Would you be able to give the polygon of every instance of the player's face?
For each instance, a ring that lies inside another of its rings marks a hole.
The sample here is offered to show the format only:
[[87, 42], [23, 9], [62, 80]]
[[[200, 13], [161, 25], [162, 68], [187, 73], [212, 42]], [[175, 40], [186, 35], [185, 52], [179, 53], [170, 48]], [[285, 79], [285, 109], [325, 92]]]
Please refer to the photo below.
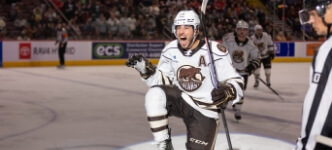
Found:
[[190, 43], [191, 45], [192, 40], [194, 37], [194, 30], [192, 26], [190, 25], [178, 25], [180, 26], [176, 26], [176, 32], [177, 38], [181, 47], [185, 49], [189, 49]]
[[263, 31], [262, 29], [258, 29], [255, 31], [257, 36], [261, 36]]
[[312, 26], [318, 35], [326, 35], [327, 33], [327, 27], [323, 22], [322, 18], [321, 18], [316, 10], [311, 10], [310, 12], [309, 10], [309, 15], [310, 17], [309, 22]]
[[248, 29], [244, 28], [237, 28], [237, 36], [240, 38], [246, 38], [248, 35]]

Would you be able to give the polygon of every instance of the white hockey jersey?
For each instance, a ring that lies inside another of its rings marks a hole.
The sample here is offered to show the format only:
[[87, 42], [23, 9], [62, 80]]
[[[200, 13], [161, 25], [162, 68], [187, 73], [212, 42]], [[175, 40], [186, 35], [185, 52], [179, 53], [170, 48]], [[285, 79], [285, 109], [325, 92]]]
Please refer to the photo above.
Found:
[[[211, 106], [212, 101], [211, 96], [211, 92], [214, 87], [212, 82], [211, 71], [209, 67], [211, 63], [209, 59], [209, 52], [205, 42], [201, 40], [197, 48], [193, 50], [189, 50], [185, 51], [178, 48], [178, 41], [174, 40], [167, 45], [163, 50], [156, 70], [156, 73], [145, 80], [148, 86], [171, 84], [176, 86], [183, 91], [182, 97], [187, 103], [207, 117], [218, 118], [218, 108]], [[225, 48], [216, 42], [212, 41], [210, 45], [213, 53], [214, 63], [216, 70], [217, 78], [219, 82], [226, 82], [234, 85], [237, 91], [237, 96], [233, 103], [237, 103], [243, 96], [243, 92], [241, 86], [244, 83], [242, 78], [231, 65], [231, 59]]]
[[331, 37], [321, 45], [314, 58], [310, 69], [309, 88], [306, 95], [303, 106], [302, 122], [301, 129], [301, 137], [297, 140], [296, 150], [303, 150], [326, 149], [319, 146], [316, 141], [316, 135], [322, 135], [331, 138], [332, 126], [331, 128], [332, 115], [331, 108], [332, 100], [332, 65], [332, 35]]
[[227, 40], [223, 41], [223, 44], [226, 48], [230, 54], [231, 57], [233, 61], [233, 65], [236, 69], [241, 75], [246, 75], [249, 73], [245, 72], [246, 67], [251, 63], [255, 68], [257, 68], [260, 62], [260, 58], [259, 53], [257, 48], [254, 44], [251, 39], [247, 37], [246, 41], [244, 42], [239, 42], [235, 36], [230, 36]]
[[274, 46], [271, 36], [265, 32], [262, 32], [262, 36], [260, 37], [259, 37], [256, 35], [255, 34], [251, 36], [251, 38], [253, 41], [253, 42], [257, 47], [259, 51], [261, 59], [266, 58], [270, 57], [269, 56], [269, 51], [275, 53], [274, 50]]

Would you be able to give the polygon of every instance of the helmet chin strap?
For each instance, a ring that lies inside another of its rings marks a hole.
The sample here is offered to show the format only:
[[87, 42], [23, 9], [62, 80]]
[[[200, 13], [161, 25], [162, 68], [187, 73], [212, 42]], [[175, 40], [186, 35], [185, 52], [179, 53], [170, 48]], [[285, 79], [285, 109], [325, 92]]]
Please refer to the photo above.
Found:
[[197, 35], [198, 37], [198, 30], [196, 29], [194, 33], [195, 36], [193, 38], [188, 47], [188, 49], [190, 49], [194, 43], [194, 40], [195, 42]]
[[331, 30], [330, 32], [332, 24], [330, 23], [328, 23], [326, 22], [324, 17], [322, 17], [323, 22], [327, 27], [327, 33], [326, 38], [329, 38], [331, 34]]
[[327, 27], [327, 34], [326, 38], [330, 37], [331, 34], [330, 29], [331, 31], [331, 26], [332, 24], [328, 24]]

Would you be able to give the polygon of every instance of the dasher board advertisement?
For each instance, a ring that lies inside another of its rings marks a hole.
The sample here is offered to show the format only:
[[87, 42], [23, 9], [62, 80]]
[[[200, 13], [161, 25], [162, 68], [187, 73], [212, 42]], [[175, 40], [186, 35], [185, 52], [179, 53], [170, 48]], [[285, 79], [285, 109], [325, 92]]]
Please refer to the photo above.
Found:
[[146, 58], [159, 58], [162, 50], [165, 46], [165, 42], [93, 42], [92, 47], [92, 58], [95, 59], [121, 59], [128, 58], [133, 55], [136, 54], [140, 54], [144, 56]]
[[[11, 62], [16, 61], [14, 62], [27, 61], [56, 61], [59, 59], [58, 54], [58, 46], [60, 46], [53, 41], [4, 41], [3, 44], [3, 62]], [[91, 42], [73, 41], [69, 41], [67, 45], [65, 56], [66, 60], [90, 60], [91, 58]]]

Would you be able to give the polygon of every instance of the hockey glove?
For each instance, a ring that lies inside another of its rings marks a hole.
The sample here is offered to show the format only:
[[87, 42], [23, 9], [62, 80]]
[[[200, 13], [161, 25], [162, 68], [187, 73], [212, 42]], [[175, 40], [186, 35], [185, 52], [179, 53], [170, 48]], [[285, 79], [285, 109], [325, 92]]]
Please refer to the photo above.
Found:
[[213, 104], [217, 106], [217, 107], [221, 107], [226, 106], [222, 104], [226, 104], [227, 106], [228, 101], [233, 100], [236, 98], [236, 90], [232, 84], [227, 84], [229, 83], [223, 84], [225, 83], [219, 83], [218, 88], [219, 89], [214, 88], [211, 93]]
[[155, 73], [156, 68], [149, 60], [145, 58], [140, 54], [136, 54], [127, 59], [126, 66], [131, 67], [136, 69], [145, 80]]
[[272, 60], [273, 60], [275, 56], [274, 51], [268, 51], [268, 53], [271, 61]]
[[250, 64], [245, 68], [245, 72], [249, 73], [247, 74], [250, 75], [251, 75], [255, 69], [255, 67], [251, 64]]

